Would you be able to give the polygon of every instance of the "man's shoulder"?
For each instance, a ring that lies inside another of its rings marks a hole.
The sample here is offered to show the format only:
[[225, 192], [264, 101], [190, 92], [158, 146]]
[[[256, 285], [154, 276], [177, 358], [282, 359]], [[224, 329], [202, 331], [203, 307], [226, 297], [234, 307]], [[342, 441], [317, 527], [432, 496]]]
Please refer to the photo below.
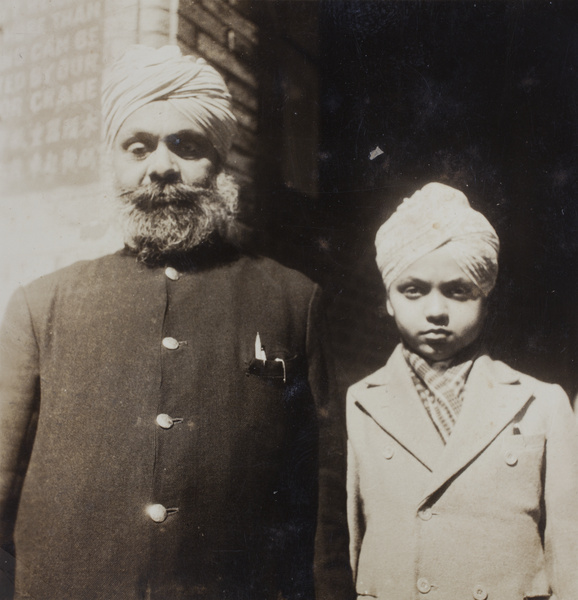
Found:
[[[100, 286], [108, 286], [112, 280], [122, 281], [129, 286], [131, 281], [136, 281], [149, 271], [153, 273], [157, 269], [150, 269], [137, 261], [133, 254], [121, 251], [91, 260], [82, 260], [43, 276], [24, 286], [25, 294], [29, 297], [40, 297], [46, 299], [58, 291], [63, 292], [67, 290], [78, 292], [82, 289], [94, 289]], [[304, 295], [309, 297], [316, 287], [315, 283], [298, 271], [284, 266], [271, 258], [247, 254], [239, 254], [233, 260], [216, 264], [206, 270], [211, 271], [225, 270], [222, 276], [230, 279], [233, 285], [238, 284], [240, 289], [247, 287], [265, 290], [277, 289], [285, 295]]]
[[45, 291], [51, 288], [57, 287], [68, 284], [73, 285], [77, 285], [84, 281], [89, 281], [93, 280], [94, 276], [100, 273], [104, 274], [108, 272], [112, 273], [121, 267], [122, 263], [131, 262], [127, 257], [122, 257], [120, 252], [89, 260], [81, 260], [42, 276], [24, 286], [25, 290], [32, 293], [39, 291]]
[[300, 287], [306, 289], [310, 289], [315, 286], [314, 282], [302, 273], [292, 268], [285, 266], [273, 259], [263, 256], [259, 256], [243, 255], [238, 262], [240, 267], [255, 274], [255, 276], [270, 280], [273, 282], [288, 284], [294, 287]]

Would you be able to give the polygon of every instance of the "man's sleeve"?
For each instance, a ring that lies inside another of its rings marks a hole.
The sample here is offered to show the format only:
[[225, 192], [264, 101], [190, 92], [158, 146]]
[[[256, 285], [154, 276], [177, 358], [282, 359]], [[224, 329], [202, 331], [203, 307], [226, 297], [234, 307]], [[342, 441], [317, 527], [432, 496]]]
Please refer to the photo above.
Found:
[[3, 550], [14, 553], [12, 538], [18, 499], [23, 480], [32, 439], [39, 393], [38, 348], [24, 291], [20, 288], [13, 296], [8, 306], [0, 331], [0, 545]]
[[329, 338], [320, 288], [316, 287], [310, 306], [307, 344], [309, 369], [309, 383], [316, 403], [319, 432], [319, 497], [314, 568], [316, 600], [348, 600], [355, 597], [349, 560], [349, 541], [347, 525], [346, 472], [346, 440], [344, 399], [338, 394], [333, 365], [328, 350]]

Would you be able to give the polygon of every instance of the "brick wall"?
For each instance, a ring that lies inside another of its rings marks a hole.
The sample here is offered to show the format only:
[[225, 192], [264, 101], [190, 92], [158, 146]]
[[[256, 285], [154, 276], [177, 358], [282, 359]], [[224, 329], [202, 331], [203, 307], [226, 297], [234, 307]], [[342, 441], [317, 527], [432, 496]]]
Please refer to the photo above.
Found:
[[234, 100], [234, 111], [239, 123], [239, 132], [227, 161], [227, 167], [236, 177], [239, 182], [248, 186], [254, 181], [255, 158], [255, 149], [257, 145], [258, 78], [255, 72], [254, 63], [258, 41], [258, 29], [255, 23], [235, 9], [231, 4], [223, 0], [180, 0], [178, 11], [177, 41], [183, 52], [197, 55], [202, 57], [219, 70], [226, 80]]

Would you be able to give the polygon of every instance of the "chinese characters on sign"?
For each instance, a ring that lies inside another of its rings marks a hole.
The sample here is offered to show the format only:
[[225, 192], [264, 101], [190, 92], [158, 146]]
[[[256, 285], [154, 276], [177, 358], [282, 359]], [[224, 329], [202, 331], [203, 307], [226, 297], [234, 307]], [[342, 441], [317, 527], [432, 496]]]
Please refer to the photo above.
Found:
[[19, 192], [49, 189], [57, 186], [90, 183], [98, 179], [100, 132], [100, 85], [102, 58], [103, 0], [20, 0], [4, 10], [1, 24], [3, 28], [0, 50], [0, 160], [2, 164], [4, 192]]

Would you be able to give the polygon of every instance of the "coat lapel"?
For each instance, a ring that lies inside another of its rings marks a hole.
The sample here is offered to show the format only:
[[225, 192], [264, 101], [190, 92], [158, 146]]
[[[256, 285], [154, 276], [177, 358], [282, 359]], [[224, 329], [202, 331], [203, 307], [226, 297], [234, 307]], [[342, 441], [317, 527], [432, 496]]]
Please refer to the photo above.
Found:
[[428, 415], [413, 384], [399, 345], [384, 368], [365, 379], [367, 388], [357, 393], [357, 404], [383, 429], [427, 468], [432, 471], [437, 460], [444, 448], [443, 443]]
[[448, 442], [445, 447], [428, 486], [422, 504], [430, 498], [434, 493], [485, 449], [527, 403], [532, 396], [531, 390], [521, 384], [517, 373], [502, 363], [492, 361], [488, 356], [483, 356], [476, 360], [467, 381], [462, 409]]

